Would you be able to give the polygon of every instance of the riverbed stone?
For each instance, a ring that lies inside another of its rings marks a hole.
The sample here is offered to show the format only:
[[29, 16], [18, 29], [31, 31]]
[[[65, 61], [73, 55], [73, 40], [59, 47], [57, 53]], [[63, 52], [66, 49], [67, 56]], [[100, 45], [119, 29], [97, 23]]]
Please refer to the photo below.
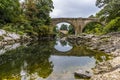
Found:
[[91, 80], [119, 80], [120, 78], [119, 74], [120, 76], [120, 62], [119, 64], [120, 61], [120, 57], [116, 57], [111, 60], [97, 64], [94, 70], [94, 74], [96, 75], [92, 76]]
[[4, 35], [5, 33], [6, 35], [6, 31], [1, 29], [0, 30], [0, 36]]
[[5, 37], [4, 35], [4, 41], [9, 41], [14, 39], [10, 37]]
[[[113, 59], [111, 60], [106, 61], [98, 63], [95, 67], [96, 68], [93, 68], [94, 75], [92, 76], [91, 80], [120, 80], [120, 32], [113, 32], [115, 33], [110, 33], [105, 35], [88, 37], [86, 34], [83, 36], [84, 35], [79, 35], [82, 37], [82, 41], [81, 39], [75, 39], [78, 37], [71, 38], [71, 42], [76, 43], [80, 43], [77, 45], [81, 45], [82, 44], [90, 48], [90, 49], [103, 51], [104, 52], [108, 54], [112, 54], [113, 55]], [[86, 39], [90, 39], [88, 40], [84, 40]], [[87, 38], [85, 37], [87, 36]]]
[[8, 36], [15, 40], [20, 39], [20, 35], [13, 33], [8, 33], [7, 36]]
[[120, 68], [119, 68], [115, 70], [107, 73], [95, 75], [93, 76], [92, 77], [90, 80], [120, 80]]
[[112, 67], [119, 67], [120, 69], [120, 55], [119, 57], [115, 57], [114, 59], [109, 61]]
[[20, 35], [13, 32], [10, 32], [0, 29], [0, 46], [3, 46], [7, 44], [11, 44], [17, 42], [21, 42], [28, 41], [28, 42], [32, 40], [28, 35], [24, 34], [25, 35]]
[[93, 73], [89, 71], [77, 70], [79, 71], [75, 71], [74, 74], [76, 76], [82, 79], [87, 79], [91, 78], [92, 74]]
[[120, 56], [120, 49], [116, 49], [116, 50], [110, 53], [114, 56], [116, 56], [114, 57]]

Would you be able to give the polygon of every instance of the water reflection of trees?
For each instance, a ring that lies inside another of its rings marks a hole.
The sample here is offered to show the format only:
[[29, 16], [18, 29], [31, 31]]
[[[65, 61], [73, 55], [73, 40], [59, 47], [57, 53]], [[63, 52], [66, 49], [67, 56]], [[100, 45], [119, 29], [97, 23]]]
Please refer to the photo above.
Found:
[[66, 43], [68, 42], [64, 41], [61, 40], [60, 42], [62, 46], [66, 46], [68, 44]]
[[[49, 61], [50, 55], [52, 54], [66, 56], [78, 56], [78, 57], [82, 56], [86, 56], [93, 57], [95, 60], [96, 58], [96, 63], [101, 62], [105, 60], [108, 60], [109, 58], [109, 56], [108, 55], [98, 51], [94, 51], [86, 48], [87, 47], [75, 46], [73, 47], [72, 50], [63, 53], [55, 50], [53, 47], [55, 43], [55, 42], [51, 41], [53, 42], [45, 42], [30, 44], [26, 46], [28, 47], [22, 46], [14, 50], [8, 51], [4, 54], [0, 56], [0, 80], [4, 79], [3, 78], [15, 80], [20, 80], [21, 76], [20, 73], [22, 69], [20, 68], [23, 68], [27, 73], [27, 75], [31, 75], [35, 73], [39, 74], [37, 75], [43, 78], [47, 78], [52, 72], [53, 70], [53, 66], [52, 62]], [[28, 65], [24, 66], [25, 62]]]
[[72, 48], [73, 49], [69, 51], [64, 53], [54, 50], [53, 54], [57, 55], [70, 56], [85, 56], [92, 57], [96, 60], [96, 64], [97, 63], [104, 61], [109, 60], [110, 55], [109, 57], [109, 55], [104, 53], [104, 52], [93, 50], [86, 48], [88, 47], [82, 46], [75, 46]]
[[71, 46], [73, 45], [68, 42], [69, 41], [63, 40], [58, 40], [60, 41], [56, 41], [55, 44], [56, 45], [58, 45], [59, 42], [62, 46], [67, 46], [67, 45]]
[[30, 75], [37, 72], [37, 74], [41, 77], [45, 78], [49, 76], [53, 70], [53, 66], [52, 62], [49, 61], [49, 59], [50, 55], [52, 51], [51, 47], [52, 49], [51, 43], [45, 43], [41, 42], [43, 43], [35, 44], [31, 45], [27, 47], [22, 46], [14, 50], [8, 51], [3, 55], [0, 56], [0, 76], [1, 80], [4, 78], [10, 79], [11, 77], [11, 79], [20, 80], [21, 65], [22, 67], [24, 64], [25, 61], [27, 64], [26, 68], [25, 68], [28, 74]]

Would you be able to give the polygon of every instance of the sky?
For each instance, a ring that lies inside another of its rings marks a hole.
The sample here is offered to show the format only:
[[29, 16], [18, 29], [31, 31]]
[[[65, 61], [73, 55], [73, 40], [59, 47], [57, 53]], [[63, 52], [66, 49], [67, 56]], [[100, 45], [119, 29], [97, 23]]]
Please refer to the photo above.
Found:
[[88, 17], [91, 15], [95, 15], [100, 9], [95, 6], [95, 1], [97, 0], [53, 0], [54, 7], [53, 12], [50, 13], [50, 16], [53, 18], [68, 17], [72, 18], [79, 17], [87, 18]]

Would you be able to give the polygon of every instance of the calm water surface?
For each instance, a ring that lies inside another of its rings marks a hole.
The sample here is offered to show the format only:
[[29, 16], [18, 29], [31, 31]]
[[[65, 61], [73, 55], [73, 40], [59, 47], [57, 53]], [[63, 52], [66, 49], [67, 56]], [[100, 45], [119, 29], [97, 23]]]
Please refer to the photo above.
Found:
[[92, 71], [92, 68], [94, 68], [96, 64], [100, 62], [108, 59], [108, 56], [105, 54], [101, 52], [95, 51], [93, 51], [81, 46], [72, 45], [68, 42], [66, 41], [62, 41], [56, 40], [58, 41], [46, 41], [37, 43], [21, 44], [17, 43], [13, 45], [9, 45], [1, 48], [0, 51], [0, 80], [81, 80], [79, 79], [78, 79], [74, 76], [74, 72], [78, 70], [82, 70], [86, 71], [87, 70]]

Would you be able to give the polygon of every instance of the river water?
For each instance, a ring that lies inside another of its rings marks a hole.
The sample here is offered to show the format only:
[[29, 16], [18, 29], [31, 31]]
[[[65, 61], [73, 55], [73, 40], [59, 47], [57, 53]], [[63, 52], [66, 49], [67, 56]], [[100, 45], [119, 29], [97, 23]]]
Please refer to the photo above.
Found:
[[23, 44], [25, 43], [16, 43], [12, 45], [8, 45], [0, 48], [0, 80], [81, 80], [74, 76], [74, 72], [80, 70], [87, 71], [91, 71], [92, 73], [92, 70], [95, 66], [96, 64], [105, 60], [108, 60], [108, 55], [105, 54], [101, 52], [91, 50], [86, 48], [87, 47], [81, 46], [73, 45], [66, 41], [57, 40], [55, 41], [42, 41], [35, 43], [29, 43]]

